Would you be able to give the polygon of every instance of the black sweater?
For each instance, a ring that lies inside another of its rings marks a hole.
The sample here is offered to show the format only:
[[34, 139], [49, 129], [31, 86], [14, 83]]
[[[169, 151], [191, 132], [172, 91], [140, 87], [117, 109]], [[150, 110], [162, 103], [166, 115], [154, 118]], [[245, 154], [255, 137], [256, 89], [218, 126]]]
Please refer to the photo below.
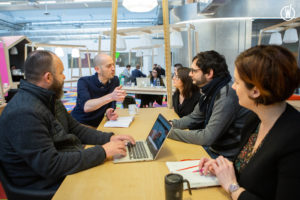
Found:
[[195, 91], [190, 98], [185, 98], [181, 105], [180, 105], [179, 101], [179, 97], [180, 93], [177, 89], [172, 96], [174, 110], [178, 115], [180, 118], [185, 116], [193, 112], [195, 106], [199, 101], [200, 96], [200, 92], [199, 91]]
[[[245, 167], [237, 176], [239, 184], [247, 190], [242, 192], [238, 199], [241, 200], [279, 200], [300, 199], [300, 192], [298, 191], [300, 187], [300, 175], [299, 171], [300, 161], [300, 113], [287, 103], [287, 107], [284, 113], [280, 116], [265, 138], [261, 146]], [[244, 133], [242, 147], [246, 144], [250, 136], [255, 130], [259, 122], [258, 116], [252, 114], [241, 133]]]
[[86, 144], [103, 144], [109, 141], [112, 134], [103, 133], [83, 126], [76, 121], [68, 114], [61, 101], [55, 101], [53, 92], [42, 88], [25, 81], [21, 81], [21, 86], [18, 92], [5, 108], [0, 118], [0, 161], [5, 170], [7, 175], [15, 185], [36, 189], [57, 188], [60, 184], [65, 176], [98, 165], [104, 161], [106, 157], [105, 151], [101, 146], [97, 145], [93, 148], [85, 149], [81, 148], [81, 143]]

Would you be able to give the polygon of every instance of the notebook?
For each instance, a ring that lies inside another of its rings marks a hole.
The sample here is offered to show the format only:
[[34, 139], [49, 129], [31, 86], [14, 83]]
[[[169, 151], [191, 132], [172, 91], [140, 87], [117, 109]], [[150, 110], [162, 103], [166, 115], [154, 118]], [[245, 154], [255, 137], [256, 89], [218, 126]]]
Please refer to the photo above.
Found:
[[129, 127], [129, 126], [133, 120], [134, 118], [134, 116], [127, 116], [123, 117], [118, 117], [117, 120], [111, 120], [107, 121], [104, 125], [104, 127]]
[[132, 146], [127, 145], [127, 154], [125, 157], [115, 156], [113, 162], [116, 163], [132, 162], [145, 161], [151, 161], [156, 159], [172, 127], [168, 120], [160, 114], [159, 114], [152, 128], [145, 141], [136, 141], [136, 145]]
[[[191, 161], [184, 161], [170, 162], [166, 162], [166, 164], [170, 172], [179, 174], [183, 176], [183, 178], [188, 180], [191, 188], [197, 188], [214, 186], [218, 186], [220, 185], [216, 176], [212, 175], [202, 175], [198, 172], [198, 168], [199, 160], [193, 160]], [[184, 185], [184, 189], [188, 189], [188, 188], [185, 182]]]
[[138, 87], [149, 87], [150, 85], [150, 78], [136, 78], [137, 86]]

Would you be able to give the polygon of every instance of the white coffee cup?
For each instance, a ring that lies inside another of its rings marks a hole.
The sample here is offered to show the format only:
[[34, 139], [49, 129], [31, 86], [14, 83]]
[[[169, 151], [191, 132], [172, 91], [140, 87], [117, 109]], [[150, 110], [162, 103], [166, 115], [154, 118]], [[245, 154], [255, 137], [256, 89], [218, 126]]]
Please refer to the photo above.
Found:
[[135, 115], [137, 113], [138, 109], [136, 105], [137, 104], [130, 104], [129, 103], [128, 108], [129, 115]]

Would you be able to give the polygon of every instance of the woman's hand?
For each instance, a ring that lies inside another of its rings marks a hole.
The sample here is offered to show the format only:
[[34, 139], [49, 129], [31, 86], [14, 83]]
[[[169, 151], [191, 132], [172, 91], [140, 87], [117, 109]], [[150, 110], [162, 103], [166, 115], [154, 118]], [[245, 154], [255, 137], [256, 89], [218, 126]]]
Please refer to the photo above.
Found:
[[210, 174], [215, 175], [214, 169], [212, 167], [212, 163], [216, 162], [216, 160], [214, 159], [206, 158], [202, 158], [199, 162], [199, 168], [200, 174], [205, 175]]
[[222, 156], [220, 156], [214, 161], [216, 162], [211, 162], [211, 167], [213, 168], [214, 172], [218, 179], [222, 187], [228, 192], [229, 185], [233, 183], [237, 183], [237, 182], [233, 165], [233, 163], [227, 159]]

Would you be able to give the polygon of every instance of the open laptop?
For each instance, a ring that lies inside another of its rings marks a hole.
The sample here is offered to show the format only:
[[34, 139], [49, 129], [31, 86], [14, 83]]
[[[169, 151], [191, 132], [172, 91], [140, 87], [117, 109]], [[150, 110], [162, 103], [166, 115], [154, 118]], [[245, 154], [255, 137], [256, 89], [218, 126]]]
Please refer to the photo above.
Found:
[[114, 163], [133, 162], [144, 161], [148, 161], [155, 160], [157, 157], [165, 141], [169, 134], [172, 127], [170, 123], [160, 114], [159, 114], [151, 130], [146, 139], [146, 141], [136, 141], [136, 145], [130, 145], [132, 146], [127, 145], [127, 155], [124, 157], [114, 157]]
[[150, 85], [150, 78], [136, 78], [137, 86], [138, 87], [149, 87]]

